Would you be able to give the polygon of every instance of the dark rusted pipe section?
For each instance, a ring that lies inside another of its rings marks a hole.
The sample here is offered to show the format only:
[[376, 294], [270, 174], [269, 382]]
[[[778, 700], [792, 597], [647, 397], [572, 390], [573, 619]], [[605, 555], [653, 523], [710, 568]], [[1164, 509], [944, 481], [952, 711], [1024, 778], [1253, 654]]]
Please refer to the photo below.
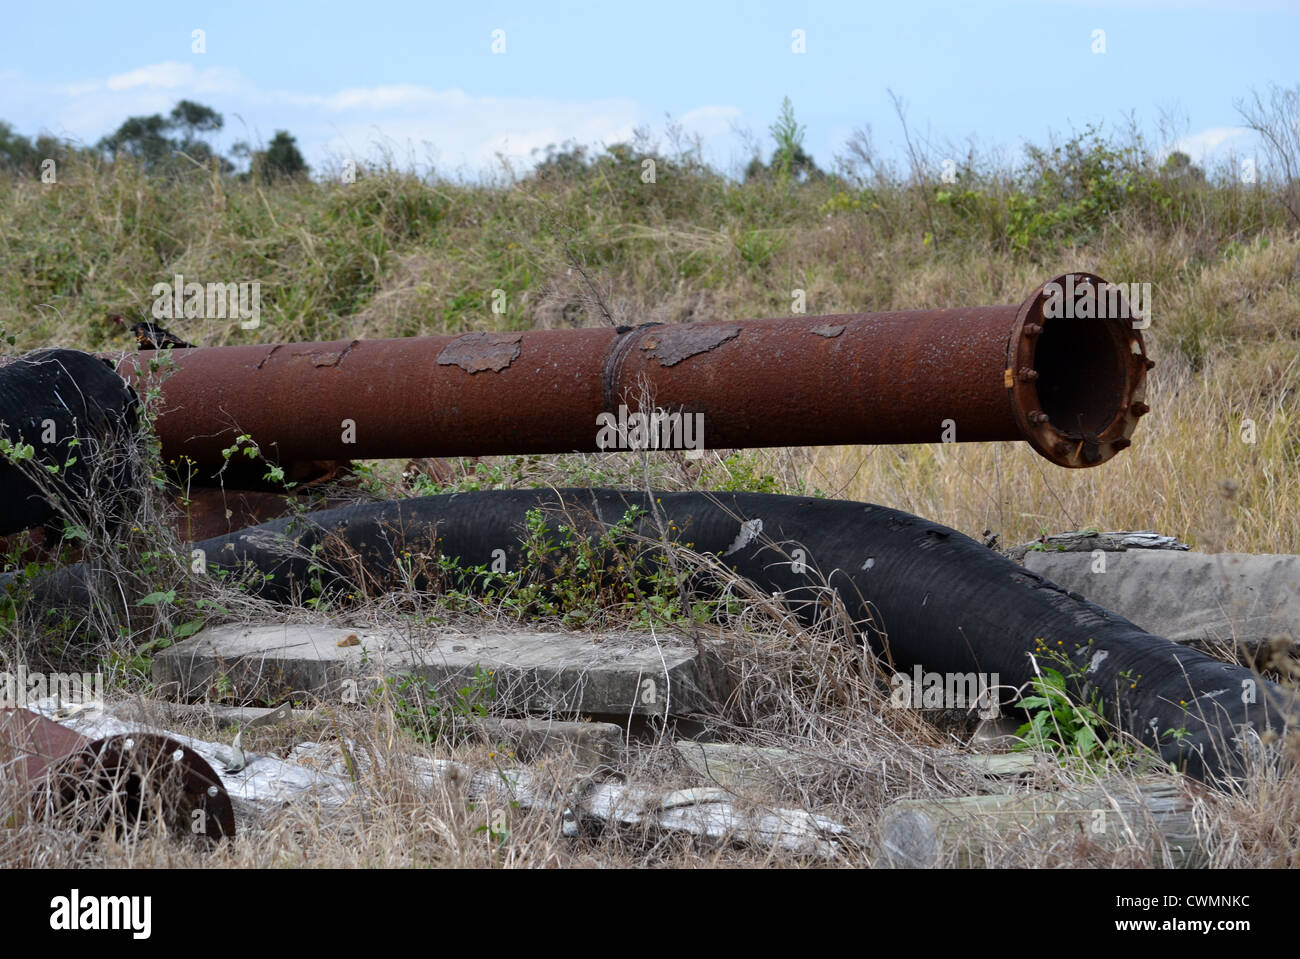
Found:
[[165, 815], [173, 830], [188, 834], [196, 831], [214, 839], [235, 835], [233, 805], [218, 776], [201, 756], [170, 737], [149, 733], [115, 735], [93, 740], [25, 708], [4, 708], [0, 710], [0, 781], [14, 781], [44, 794], [48, 806], [57, 809], [87, 808], [99, 825], [131, 826], [148, 820], [161, 797]]
[[[1147, 362], [1141, 335], [1130, 319], [1047, 318], [1045, 283], [1021, 305], [611, 328], [485, 333], [403, 339], [279, 344], [170, 351], [177, 368], [164, 383], [165, 406], [157, 425], [166, 458], [186, 456], [201, 464], [219, 464], [236, 435], [249, 433], [267, 456], [283, 464], [307, 460], [597, 451], [600, 414], [651, 409], [702, 415], [702, 446], [719, 448], [1026, 440], [1050, 461], [1069, 468], [1099, 465], [1129, 444], [1142, 404]], [[137, 379], [155, 354], [146, 352], [124, 359], [120, 370]], [[1105, 282], [1090, 274], [1072, 274], [1071, 289]]]

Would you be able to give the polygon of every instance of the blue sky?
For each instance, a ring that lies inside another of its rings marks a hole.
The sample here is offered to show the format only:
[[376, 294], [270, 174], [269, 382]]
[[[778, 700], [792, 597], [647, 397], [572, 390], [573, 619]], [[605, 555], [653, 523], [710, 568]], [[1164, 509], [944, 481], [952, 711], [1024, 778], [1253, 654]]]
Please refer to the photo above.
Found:
[[[24, 133], [49, 132], [92, 143], [132, 114], [167, 112], [181, 97], [200, 101], [225, 114], [227, 127], [217, 142], [269, 140], [277, 128], [292, 131], [313, 167], [341, 157], [372, 158], [385, 147], [399, 163], [473, 176], [491, 167], [498, 152], [521, 165], [549, 142], [613, 143], [648, 125], [662, 142], [666, 113], [702, 139], [711, 162], [733, 170], [747, 160], [743, 129], [769, 149], [768, 128], [787, 94], [807, 132], [805, 147], [826, 167], [855, 127], [869, 125], [885, 154], [900, 158], [903, 138], [886, 90], [903, 97], [912, 131], [942, 147], [969, 141], [1013, 156], [1020, 146], [1099, 121], [1114, 130], [1132, 110], [1153, 140], [1162, 109], [1179, 117], [1179, 145], [1198, 159], [1254, 151], [1232, 103], [1253, 89], [1300, 84], [1300, 0], [1150, 0], [828, 3], [463, 3], [135, 3], [10, 4], [0, 40], [0, 117]], [[492, 53], [493, 30], [504, 30], [505, 53]], [[203, 29], [206, 52], [193, 53], [192, 31]], [[792, 52], [795, 30], [803, 30], [806, 53]], [[1105, 53], [1094, 52], [1097, 30], [1104, 31]]]

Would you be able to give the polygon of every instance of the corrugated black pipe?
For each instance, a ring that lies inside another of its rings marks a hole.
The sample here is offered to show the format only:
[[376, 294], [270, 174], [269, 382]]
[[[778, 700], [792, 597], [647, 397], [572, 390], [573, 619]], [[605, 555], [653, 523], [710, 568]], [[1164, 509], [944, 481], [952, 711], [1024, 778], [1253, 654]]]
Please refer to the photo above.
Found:
[[[134, 476], [126, 450], [132, 439], [136, 423], [137, 397], [110, 362], [80, 351], [54, 349], [37, 351], [0, 367], [0, 435], [17, 446], [30, 444], [33, 456], [20, 465], [0, 456], [0, 536], [44, 524], [53, 528], [56, 517], [86, 523], [91, 517], [82, 515], [78, 505], [85, 502], [93, 484], [98, 494], [119, 495], [134, 488]], [[57, 466], [59, 472], [45, 475], [52, 496], [32, 482], [27, 469]]]
[[[1098, 693], [1111, 720], [1196, 778], [1212, 782], [1240, 775], [1255, 735], [1284, 731], [1297, 714], [1297, 695], [1242, 668], [1160, 638], [1019, 566], [956, 531], [900, 511], [858, 502], [762, 494], [654, 493], [664, 517], [695, 550], [722, 555], [727, 565], [768, 591], [781, 593], [810, 619], [821, 584], [834, 586], [875, 652], [907, 672], [919, 665], [926, 673], [996, 673], [1003, 686], [1020, 687], [1034, 677], [1030, 654], [1041, 647], [1065, 652], [1077, 665], [1071, 691], [1085, 700]], [[522, 568], [526, 513], [533, 508], [565, 506], [579, 526], [587, 514], [596, 528], [617, 524], [631, 508], [650, 509], [645, 493], [590, 489], [462, 493], [341, 508], [273, 522], [194, 544], [212, 568], [249, 564], [273, 576], [257, 588], [267, 597], [290, 601], [326, 565], [339, 584], [355, 589], [359, 570], [380, 585], [397, 581], [392, 572], [403, 550], [457, 559], [462, 567], [492, 564], [502, 550], [509, 570]], [[332, 544], [345, 544], [352, 560], [338, 563]], [[656, 535], [647, 513], [639, 522], [640, 533]], [[297, 555], [286, 555], [286, 532]], [[804, 568], [792, 550], [802, 549]], [[75, 585], [67, 578], [57, 592]]]

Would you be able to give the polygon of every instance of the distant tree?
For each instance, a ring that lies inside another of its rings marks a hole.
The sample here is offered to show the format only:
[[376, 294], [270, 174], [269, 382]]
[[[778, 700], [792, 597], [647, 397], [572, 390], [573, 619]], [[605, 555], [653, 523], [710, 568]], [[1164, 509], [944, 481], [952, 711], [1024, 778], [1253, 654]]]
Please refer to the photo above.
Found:
[[193, 101], [180, 100], [169, 115], [171, 125], [184, 131], [186, 139], [196, 139], [199, 135], [219, 131], [223, 126], [223, 116], [211, 108]]
[[220, 130], [224, 122], [222, 116], [210, 107], [188, 100], [180, 100], [166, 118], [160, 114], [130, 117], [112, 134], [101, 139], [97, 148], [111, 154], [132, 156], [150, 170], [180, 169], [187, 165], [181, 155], [204, 165], [216, 156], [223, 172], [231, 172], [234, 166], [219, 155], [203, 137]]
[[746, 170], [746, 180], [766, 173], [799, 181], [822, 178], [825, 174], [818, 168], [813, 159], [803, 148], [805, 128], [797, 122], [791, 100], [786, 95], [778, 118], [769, 129], [775, 144], [775, 148], [770, 163], [765, 166], [757, 155], [752, 159]]
[[[566, 141], [563, 145], [550, 144], [545, 148], [544, 155], [534, 168], [533, 175], [540, 180], [567, 180], [576, 179], [589, 170], [588, 148], [573, 141]], [[541, 151], [534, 149], [533, 153], [534, 157]]]
[[277, 131], [265, 151], [254, 155], [254, 163], [258, 168], [258, 176], [270, 182], [280, 179], [293, 179], [305, 177], [309, 168], [297, 146], [295, 138], [286, 131]]
[[1174, 151], [1166, 159], [1161, 168], [1161, 174], [1172, 177], [1185, 178], [1195, 181], [1201, 182], [1205, 180], [1205, 174], [1203, 168], [1193, 165], [1189, 155], [1180, 151]]
[[231, 173], [235, 166], [228, 160], [217, 153], [205, 137], [222, 129], [224, 122], [223, 116], [211, 108], [193, 101], [180, 100], [168, 116], [170, 128], [181, 131], [181, 137], [174, 141], [175, 150], [206, 166], [215, 157], [223, 173]]
[[10, 124], [0, 120], [0, 168], [5, 168], [16, 173], [33, 173], [38, 169], [42, 156], [39, 150], [30, 139], [15, 132]]
[[113, 155], [124, 154], [133, 157], [151, 169], [168, 160], [171, 156], [175, 143], [166, 135], [171, 127], [170, 121], [159, 114], [148, 116], [133, 116], [124, 121], [114, 133], [101, 139], [98, 144], [99, 148]]

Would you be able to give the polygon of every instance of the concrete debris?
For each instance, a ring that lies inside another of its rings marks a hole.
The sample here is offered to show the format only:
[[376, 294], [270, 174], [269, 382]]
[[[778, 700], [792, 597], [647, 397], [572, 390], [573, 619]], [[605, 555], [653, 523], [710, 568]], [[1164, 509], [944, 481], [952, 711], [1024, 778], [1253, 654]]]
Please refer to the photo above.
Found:
[[[1136, 550], [1096, 557], [1088, 553], [1031, 552], [1025, 558], [1026, 568], [1124, 617], [1144, 629], [1180, 643], [1197, 644], [1212, 643], [1242, 647], [1252, 655], [1257, 649], [1291, 654], [1300, 638], [1300, 556], [1288, 555], [1211, 554]], [[1280, 668], [1282, 664], [1261, 664], [1260, 668]]]
[[1191, 867], [1205, 863], [1205, 836], [1196, 821], [1196, 800], [1177, 782], [1161, 777], [1145, 777], [1137, 781], [1068, 789], [1057, 794], [1044, 792], [972, 796], [930, 800], [900, 799], [889, 806], [880, 822], [875, 866], [886, 868], [982, 867], [988, 850], [1031, 840], [1054, 843], [1069, 857], [1078, 853], [1133, 856], [1133, 865]]
[[[821, 757], [785, 748], [678, 740], [675, 745], [678, 757], [701, 778], [720, 787], [748, 796], [796, 786], [836, 773], [835, 764]], [[915, 747], [911, 757], [920, 760], [921, 768], [931, 769], [944, 780], [975, 784], [1034, 773], [1047, 757], [1035, 752], [983, 753], [962, 753], [930, 748]], [[864, 757], [855, 766], [863, 776], [887, 776], [892, 765], [889, 758], [878, 764]]]
[[[473, 768], [463, 763], [414, 756], [405, 758], [419, 777], [431, 786], [439, 782], [467, 784], [467, 798], [483, 802], [513, 803], [525, 809], [549, 809], [562, 813], [564, 836], [577, 837], [586, 826], [615, 825], [684, 833], [712, 842], [733, 842], [770, 847], [819, 858], [833, 858], [861, 844], [845, 826], [826, 817], [796, 809], [763, 807], [745, 802], [728, 790], [717, 788], [693, 789], [658, 789], [627, 782], [587, 780], [566, 794], [557, 792], [553, 779], [519, 767]], [[365, 758], [359, 755], [354, 758], [363, 774], [368, 770]], [[319, 753], [322, 747], [307, 743], [306, 753]]]
[[[705, 670], [712, 671], [712, 686], [724, 696], [728, 688], [725, 672], [713, 657], [702, 663], [698, 646], [679, 635], [629, 632], [592, 634], [519, 632], [441, 633], [290, 625], [258, 626], [229, 625], [208, 628], [154, 656], [153, 677], [157, 686], [182, 699], [204, 699], [220, 688], [242, 700], [308, 698], [330, 705], [364, 703], [378, 693], [385, 678], [420, 675], [434, 694], [454, 703], [458, 691], [475, 682], [491, 686], [490, 703], [494, 711], [522, 713], [568, 719], [595, 715], [626, 723], [631, 716], [682, 716], [716, 711]], [[355, 635], [356, 644], [339, 645]]]

